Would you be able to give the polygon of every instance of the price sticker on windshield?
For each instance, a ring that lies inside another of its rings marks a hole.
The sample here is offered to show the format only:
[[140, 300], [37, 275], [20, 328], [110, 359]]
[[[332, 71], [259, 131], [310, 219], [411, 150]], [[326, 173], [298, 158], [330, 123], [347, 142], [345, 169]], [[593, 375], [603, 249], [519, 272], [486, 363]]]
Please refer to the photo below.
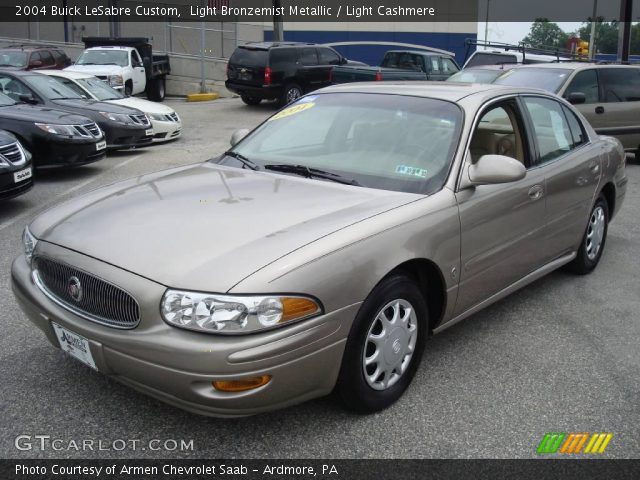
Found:
[[313, 107], [315, 103], [310, 102], [306, 103], [297, 104], [291, 107], [285, 109], [275, 115], [269, 119], [269, 121], [278, 120], [301, 112], [309, 109]]

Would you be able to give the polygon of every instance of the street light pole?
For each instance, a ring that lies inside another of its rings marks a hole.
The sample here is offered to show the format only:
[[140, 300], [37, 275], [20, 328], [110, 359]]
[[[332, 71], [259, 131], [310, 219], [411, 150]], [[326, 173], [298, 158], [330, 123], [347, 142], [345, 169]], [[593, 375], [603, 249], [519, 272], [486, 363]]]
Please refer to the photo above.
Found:
[[486, 16], [485, 21], [485, 27], [484, 38], [485, 44], [488, 40], [488, 28], [489, 16], [490, 4], [490, 0], [487, 0]]

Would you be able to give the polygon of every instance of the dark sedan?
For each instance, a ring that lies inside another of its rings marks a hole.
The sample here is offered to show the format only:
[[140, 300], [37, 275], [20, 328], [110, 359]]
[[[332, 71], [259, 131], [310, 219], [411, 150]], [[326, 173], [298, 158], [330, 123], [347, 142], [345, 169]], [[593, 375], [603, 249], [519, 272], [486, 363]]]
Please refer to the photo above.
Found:
[[103, 133], [95, 122], [86, 117], [69, 112], [44, 107], [25, 104], [19, 104], [6, 95], [0, 93], [0, 129], [4, 129], [19, 139], [21, 143], [33, 156], [34, 167], [52, 167], [84, 165], [99, 160], [105, 156], [106, 150], [106, 143]]
[[28, 191], [33, 185], [33, 174], [30, 153], [23, 148], [18, 140], [12, 135], [7, 132], [0, 130], [0, 200], [15, 197]]
[[51, 108], [73, 112], [87, 117], [96, 123], [104, 131], [108, 149], [119, 149], [144, 146], [150, 144], [153, 138], [153, 130], [147, 116], [139, 110], [111, 103], [89, 100], [52, 78], [38, 73], [18, 71], [0, 70], [0, 87], [3, 92], [17, 101], [35, 105], [43, 105]]

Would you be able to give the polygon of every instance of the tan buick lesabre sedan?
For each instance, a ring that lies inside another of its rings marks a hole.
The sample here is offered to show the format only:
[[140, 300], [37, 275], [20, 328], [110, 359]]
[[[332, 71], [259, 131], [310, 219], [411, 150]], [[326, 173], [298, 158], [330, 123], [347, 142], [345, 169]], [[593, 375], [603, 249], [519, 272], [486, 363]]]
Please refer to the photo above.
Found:
[[151, 174], [100, 189], [56, 206], [34, 220], [24, 231], [25, 254], [16, 259], [12, 267], [13, 290], [23, 309], [53, 344], [85, 364], [147, 394], [192, 412], [221, 416], [249, 415], [298, 403], [336, 390], [348, 408], [366, 413], [386, 408], [402, 395], [418, 368], [427, 338], [562, 265], [582, 275], [595, 269], [603, 253], [608, 225], [621, 206], [626, 188], [623, 150], [618, 140], [598, 136], [570, 103], [540, 90], [488, 85], [413, 83], [351, 84], [320, 90], [281, 110], [251, 132], [235, 132], [230, 150], [213, 161]]

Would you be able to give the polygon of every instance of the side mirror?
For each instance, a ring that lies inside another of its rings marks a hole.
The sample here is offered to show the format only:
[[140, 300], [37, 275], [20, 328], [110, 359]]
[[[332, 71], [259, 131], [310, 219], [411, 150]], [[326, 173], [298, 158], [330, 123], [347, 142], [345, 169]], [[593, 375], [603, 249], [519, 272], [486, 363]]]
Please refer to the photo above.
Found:
[[33, 105], [38, 103], [38, 102], [34, 97], [30, 95], [23, 94], [19, 96], [19, 100], [22, 102]]
[[348, 59], [345, 57], [341, 57], [340, 60], [340, 65], [343, 65], [348, 64]]
[[463, 177], [463, 186], [482, 185], [499, 184], [513, 182], [523, 179], [526, 174], [525, 166], [517, 160], [507, 156], [490, 154], [481, 156], [476, 163], [468, 166], [466, 174], [467, 179]]
[[42, 66], [43, 66], [43, 62], [40, 60], [34, 60], [29, 63], [29, 67], [32, 68], [38, 68]]
[[574, 105], [580, 104], [584, 104], [586, 101], [586, 96], [584, 93], [580, 92], [571, 92], [566, 98], [568, 102]]
[[244, 137], [246, 137], [250, 130], [246, 128], [242, 128], [237, 130], [232, 134], [230, 141], [230, 144], [232, 147], [239, 143]]

